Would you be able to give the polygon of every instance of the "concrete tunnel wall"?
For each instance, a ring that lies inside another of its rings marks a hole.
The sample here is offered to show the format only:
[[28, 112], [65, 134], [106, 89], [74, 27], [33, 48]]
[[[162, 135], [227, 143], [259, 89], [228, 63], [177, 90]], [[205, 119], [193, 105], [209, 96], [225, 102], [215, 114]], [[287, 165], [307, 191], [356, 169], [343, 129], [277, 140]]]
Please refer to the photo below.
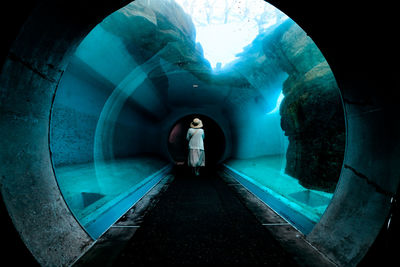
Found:
[[[3, 200], [15, 227], [26, 245], [39, 263], [43, 265], [68, 265], [88, 249], [92, 241], [76, 221], [63, 201], [55, 179], [51, 163], [48, 136], [51, 103], [60, 78], [74, 49], [88, 32], [104, 17], [127, 2], [104, 4], [95, 7], [86, 3], [61, 2], [41, 4], [32, 12], [13, 45], [4, 63], [0, 80], [1, 90], [1, 124], [3, 129], [12, 129], [12, 134], [7, 131], [1, 131], [1, 191]], [[341, 265], [356, 265], [365, 254], [382, 227], [390, 208], [390, 200], [396, 191], [400, 176], [398, 165], [399, 153], [399, 125], [395, 123], [395, 107], [389, 81], [377, 81], [372, 74], [381, 75], [381, 71], [356, 52], [358, 47], [327, 46], [328, 42], [335, 43], [342, 32], [329, 27], [328, 18], [310, 16], [306, 18], [299, 12], [284, 6], [282, 10], [287, 12], [296, 21], [322, 44], [321, 48], [336, 76], [344, 101], [347, 124], [347, 146], [341, 177], [332, 202], [321, 219], [307, 239], [323, 252]], [[324, 31], [309, 24], [317, 20], [332, 31]], [[352, 66], [345, 67], [349, 54], [356, 55]], [[376, 58], [371, 58], [372, 63], [381, 62]], [[301, 8], [297, 10], [306, 10], [307, 6]], [[345, 32], [344, 25], [339, 29]], [[342, 49], [339, 54], [337, 47]]]

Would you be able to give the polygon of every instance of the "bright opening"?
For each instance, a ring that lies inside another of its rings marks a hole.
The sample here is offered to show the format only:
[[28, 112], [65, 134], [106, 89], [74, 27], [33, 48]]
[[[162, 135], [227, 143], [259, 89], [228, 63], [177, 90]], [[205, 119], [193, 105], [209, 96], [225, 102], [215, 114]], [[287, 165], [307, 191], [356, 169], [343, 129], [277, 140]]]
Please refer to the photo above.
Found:
[[286, 15], [271, 5], [262, 0], [195, 0], [174, 0], [191, 16], [196, 29], [196, 42], [199, 42], [203, 48], [205, 57], [214, 69], [223, 68], [226, 64], [235, 60], [238, 53], [242, 52], [243, 48], [250, 44], [255, 38], [259, 34], [266, 31], [270, 27], [287, 19]]

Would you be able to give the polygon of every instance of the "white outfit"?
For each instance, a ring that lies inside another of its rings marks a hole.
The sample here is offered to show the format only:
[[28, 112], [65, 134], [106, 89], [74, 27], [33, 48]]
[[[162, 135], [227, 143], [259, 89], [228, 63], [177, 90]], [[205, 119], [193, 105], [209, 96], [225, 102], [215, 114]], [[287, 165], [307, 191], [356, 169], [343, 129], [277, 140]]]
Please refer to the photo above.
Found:
[[189, 128], [186, 138], [189, 142], [189, 147], [188, 164], [189, 166], [194, 167], [205, 166], [205, 160], [204, 145], [203, 141], [204, 137], [204, 130], [199, 128], [197, 129], [193, 128]]
[[189, 128], [186, 138], [189, 142], [189, 149], [199, 149], [204, 150], [204, 145], [203, 141], [204, 137], [204, 130], [200, 128], [197, 129], [193, 128]]

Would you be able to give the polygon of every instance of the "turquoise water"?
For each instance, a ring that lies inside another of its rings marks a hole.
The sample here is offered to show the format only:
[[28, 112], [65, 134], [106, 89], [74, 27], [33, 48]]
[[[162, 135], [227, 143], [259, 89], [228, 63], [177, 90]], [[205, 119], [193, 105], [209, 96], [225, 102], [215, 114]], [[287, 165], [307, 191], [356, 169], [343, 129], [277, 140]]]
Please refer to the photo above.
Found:
[[332, 199], [333, 194], [321, 191], [308, 189], [299, 184], [298, 180], [284, 173], [285, 159], [285, 155], [264, 156], [248, 159], [229, 159], [225, 164], [242, 174], [247, 176], [254, 180], [255, 184], [261, 187], [265, 187], [272, 191], [277, 198], [286, 205], [299, 212], [314, 222], [317, 223]]
[[108, 208], [115, 203], [116, 199], [133, 190], [148, 177], [155, 173], [168, 164], [165, 160], [153, 157], [140, 157], [134, 158], [114, 160], [106, 162], [93, 164], [93, 162], [85, 164], [77, 164], [59, 167], [55, 168], [58, 183], [64, 197], [71, 211], [84, 227], [94, 220]]
[[[254, 14], [236, 14], [240, 9], [215, 8], [212, 20], [222, 21], [218, 17], [232, 21], [232, 30], [237, 29], [236, 24], [253, 23], [253, 37], [244, 38], [239, 50], [230, 55], [230, 59], [211, 59], [206, 41], [221, 45], [214, 32], [206, 34], [207, 40], [201, 38], [204, 28], [198, 22], [199, 17], [187, 15], [182, 8], [172, 2], [158, 1], [136, 1], [109, 16], [93, 29], [77, 48], [59, 84], [51, 113], [50, 145], [58, 183], [65, 199], [72, 212], [86, 229], [119, 200], [131, 192], [139, 192], [147, 179], [168, 164], [165, 160], [151, 157], [139, 157], [122, 160], [108, 160], [116, 157], [123, 158], [150, 153], [168, 158], [168, 153], [162, 149], [166, 140], [161, 138], [175, 121], [191, 113], [201, 113], [205, 115], [226, 120], [222, 130], [226, 136], [227, 156], [240, 159], [231, 159], [226, 164], [246, 176], [259, 186], [267, 189], [284, 204], [303, 214], [313, 222], [317, 222], [329, 204], [332, 194], [303, 188], [295, 178], [284, 174], [285, 156], [289, 141], [281, 127], [280, 104], [284, 101], [283, 85], [295, 77], [306, 77], [312, 67], [319, 72], [322, 55], [306, 34], [281, 12], [259, 0], [252, 1]], [[224, 34], [228, 33], [225, 22], [220, 25], [211, 25], [211, 29], [219, 28], [223, 42], [233, 43]], [[296, 65], [296, 72], [283, 70], [282, 65]], [[261, 14], [265, 14], [263, 24], [252, 20]], [[225, 6], [230, 4], [247, 5], [233, 0], [225, 2]], [[212, 61], [213, 71], [207, 59]], [[231, 36], [240, 37], [237, 32]], [[225, 44], [221, 49], [227, 52]], [[221, 57], [221, 51], [214, 54]], [[241, 30], [246, 35], [251, 32]], [[298, 62], [306, 59], [306, 64]]]

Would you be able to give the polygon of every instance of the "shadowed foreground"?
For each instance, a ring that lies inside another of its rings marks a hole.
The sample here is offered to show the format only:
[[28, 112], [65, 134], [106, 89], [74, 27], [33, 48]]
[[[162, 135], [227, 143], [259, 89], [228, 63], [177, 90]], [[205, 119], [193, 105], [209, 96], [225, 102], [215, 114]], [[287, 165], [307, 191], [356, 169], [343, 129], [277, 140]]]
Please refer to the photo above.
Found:
[[240, 201], [230, 188], [217, 176], [216, 172], [205, 173], [199, 177], [193, 177], [186, 171], [177, 172], [174, 180], [169, 186], [166, 192], [162, 194], [156, 206], [149, 211], [141, 225], [118, 258], [114, 263], [117, 266], [159, 264], [165, 265], [170, 264], [176, 265], [183, 264], [248, 264], [252, 265], [265, 264], [272, 266], [296, 266], [296, 263], [254, 216]]

